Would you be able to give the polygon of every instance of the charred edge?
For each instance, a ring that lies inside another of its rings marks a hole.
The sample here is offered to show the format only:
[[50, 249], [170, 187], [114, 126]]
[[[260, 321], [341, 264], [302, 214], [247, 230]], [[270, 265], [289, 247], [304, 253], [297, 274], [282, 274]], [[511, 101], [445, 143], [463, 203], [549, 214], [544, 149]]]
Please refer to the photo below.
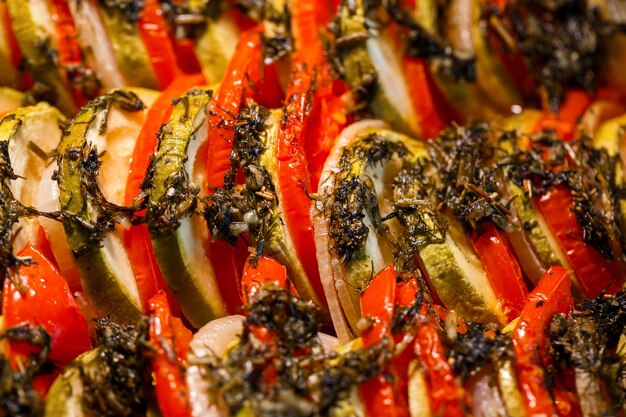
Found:
[[439, 181], [436, 188], [435, 199], [439, 208], [448, 210], [469, 230], [481, 231], [483, 222], [490, 221], [503, 230], [510, 228], [510, 202], [505, 200], [500, 193], [499, 175], [497, 163], [499, 149], [493, 144], [492, 132], [487, 124], [478, 122], [459, 127], [454, 127], [443, 131], [431, 147], [430, 152], [433, 166], [437, 169]]
[[150, 348], [148, 337], [148, 331], [149, 323], [146, 317], [135, 326], [122, 326], [112, 322], [105, 318], [96, 319], [96, 344], [101, 348], [97, 372], [89, 372], [81, 368], [80, 362], [75, 362], [74, 366], [78, 367], [83, 385], [82, 406], [84, 410], [104, 417], [144, 415], [151, 396], [152, 384], [151, 368], [149, 356]]

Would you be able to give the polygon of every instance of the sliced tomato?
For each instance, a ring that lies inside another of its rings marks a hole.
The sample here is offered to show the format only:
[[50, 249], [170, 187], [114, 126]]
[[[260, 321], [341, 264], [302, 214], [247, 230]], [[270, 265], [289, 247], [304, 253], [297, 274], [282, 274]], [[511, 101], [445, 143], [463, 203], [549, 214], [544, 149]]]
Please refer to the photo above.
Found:
[[559, 138], [568, 141], [572, 140], [576, 132], [576, 128], [579, 120], [593, 101], [592, 96], [581, 90], [571, 90], [566, 93], [565, 98], [559, 110], [556, 114], [545, 111], [535, 127], [534, 131], [549, 130], [555, 130]]
[[67, 69], [84, 62], [80, 45], [78, 41], [78, 33], [71, 13], [67, 2], [63, 0], [51, 0], [50, 4], [52, 19], [55, 26], [56, 43], [60, 69], [66, 75], [66, 83], [71, 90], [73, 100], [77, 106], [82, 106], [89, 100], [84, 95], [80, 88], [71, 85], [67, 79]]
[[166, 294], [160, 291], [153, 296], [149, 302], [150, 319], [149, 340], [155, 351], [155, 355], [152, 361], [152, 367], [154, 374], [156, 396], [159, 408], [164, 417], [183, 417], [192, 416], [189, 396], [184, 373], [184, 366], [186, 362], [188, 348], [192, 337], [191, 331], [185, 328], [180, 319], [173, 316], [169, 307]]
[[447, 360], [446, 353], [437, 329], [433, 324], [427, 322], [420, 326], [417, 333], [414, 344], [415, 355], [420, 359], [425, 371], [424, 373], [429, 388], [431, 404], [431, 409], [432, 415], [439, 415], [447, 417], [458, 417], [466, 415], [461, 407], [460, 399], [462, 396], [462, 392], [456, 383], [454, 374]]
[[519, 263], [509, 246], [503, 233], [491, 222], [483, 224], [483, 230], [479, 233], [475, 232], [471, 238], [472, 244], [487, 274], [498, 301], [502, 306], [503, 311], [509, 321], [517, 317], [525, 303], [528, 292]]
[[518, 382], [527, 416], [556, 416], [557, 412], [548, 388], [544, 368], [548, 360], [548, 356], [546, 332], [553, 315], [557, 313], [569, 314], [573, 307], [573, 298], [571, 294], [568, 272], [565, 268], [553, 266], [545, 272], [539, 283], [529, 296], [512, 334], [512, 344], [515, 355], [515, 365]]
[[[204, 77], [200, 74], [177, 77], [170, 85], [155, 101], [149, 111], [144, 124], [136, 142], [129, 170], [124, 201], [126, 205], [132, 205], [134, 199], [141, 193], [140, 186], [143, 181], [149, 165], [151, 156], [157, 149], [157, 133], [161, 127], [168, 119], [172, 109], [171, 104], [172, 100], [181, 96], [192, 87], [204, 84]], [[125, 243], [135, 275], [145, 312], [148, 308], [148, 300], [159, 290], [168, 291], [154, 254], [150, 237], [146, 225], [138, 225], [132, 227], [125, 232]], [[174, 299], [170, 297], [171, 306], [176, 306]]]
[[[51, 262], [36, 249], [28, 243], [17, 255], [22, 258], [30, 259], [31, 263], [19, 266], [15, 272], [15, 278], [5, 279], [2, 304], [3, 317], [6, 328], [11, 328], [26, 324], [34, 326], [41, 326], [47, 331], [51, 338], [51, 347], [49, 358], [56, 366], [60, 370], [78, 356], [92, 347], [86, 320], [82, 315], [71, 292], [65, 280]], [[19, 357], [23, 358], [33, 354], [33, 347], [23, 342], [9, 341], [10, 356], [15, 359]]]
[[[360, 301], [362, 315], [370, 321], [369, 325], [362, 333], [363, 346], [368, 347], [381, 344], [386, 340], [390, 343], [393, 339], [391, 329], [395, 307], [396, 289], [396, 273], [393, 266], [389, 266], [375, 275], [365, 291], [361, 294]], [[393, 417], [409, 415], [406, 404], [401, 398], [393, 378], [389, 379], [385, 374], [395, 375], [394, 366], [389, 366], [382, 374], [358, 386], [368, 416], [384, 416]]]
[[554, 187], [540, 197], [534, 197], [534, 201], [556, 239], [563, 250], [577, 278], [578, 283], [585, 297], [592, 298], [606, 290], [610, 292], [618, 289], [626, 276], [626, 266], [622, 260], [610, 260], [606, 258], [597, 250], [583, 240], [583, 231], [573, 210], [574, 201], [570, 190], [562, 185]]
[[242, 277], [242, 299], [249, 302], [264, 285], [271, 284], [275, 284], [282, 288], [289, 288], [287, 273], [285, 266], [284, 266], [274, 259], [266, 256], [259, 256], [253, 260], [250, 256], [246, 261]]
[[436, 137], [444, 127], [446, 127], [450, 120], [450, 110], [443, 99], [443, 95], [438, 90], [431, 77], [427, 59], [404, 56], [403, 61], [404, 72], [408, 81], [408, 88], [416, 110], [420, 118], [420, 126], [423, 134], [426, 139], [432, 139]]
[[158, 0], [145, 0], [141, 14], [137, 23], [137, 27], [151, 61], [154, 70], [160, 87], [162, 89], [166, 88], [179, 73], [175, 51], [168, 33], [167, 26], [162, 14], [160, 3]]
[[238, 46], [217, 91], [214, 95], [214, 98], [209, 116], [209, 125], [207, 153], [207, 173], [206, 178], [208, 191], [224, 186], [224, 177], [230, 168], [230, 156], [232, 149], [235, 123], [245, 97], [252, 94], [255, 86], [259, 84], [262, 77], [263, 57], [262, 26], [257, 26], [241, 34]]

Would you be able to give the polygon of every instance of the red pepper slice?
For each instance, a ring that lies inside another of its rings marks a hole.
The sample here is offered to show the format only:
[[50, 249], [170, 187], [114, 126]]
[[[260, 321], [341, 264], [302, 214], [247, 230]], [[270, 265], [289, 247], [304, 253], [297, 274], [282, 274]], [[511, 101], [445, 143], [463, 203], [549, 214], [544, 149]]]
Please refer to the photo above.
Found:
[[282, 288], [288, 288], [288, 280], [286, 268], [275, 259], [265, 256], [261, 256], [256, 258], [255, 262], [251, 262], [251, 256], [246, 261], [242, 277], [242, 299], [249, 302], [264, 285], [273, 283]]
[[626, 266], [620, 260], [608, 260], [596, 249], [584, 242], [583, 237], [583, 231], [573, 211], [574, 203], [570, 190], [559, 184], [540, 197], [533, 197], [540, 212], [546, 220], [551, 231], [559, 243], [578, 279], [578, 283], [585, 296], [589, 298], [595, 297], [607, 289], [609, 292], [617, 290], [626, 276]]
[[462, 396], [462, 391], [456, 384], [453, 372], [447, 360], [445, 351], [440, 337], [438, 331], [435, 326], [430, 323], [424, 323], [419, 328], [415, 339], [414, 348], [415, 354], [421, 361], [425, 369], [424, 374], [426, 378], [430, 394], [432, 415], [440, 415], [446, 417], [458, 417], [466, 415], [463, 411], [459, 400]]
[[[67, 69], [75, 65], [83, 63], [83, 56], [79, 42], [77, 30], [67, 2], [63, 0], [51, 0], [50, 4], [52, 17], [55, 26], [56, 38], [56, 43], [58, 51], [58, 60], [62, 67], [61, 71], [65, 72], [67, 79]], [[71, 90], [73, 99], [77, 106], [82, 106], [88, 101], [79, 87], [70, 85], [69, 80], [66, 82]]]
[[152, 66], [155, 72], [160, 89], [165, 89], [180, 72], [177, 64], [176, 54], [168, 33], [166, 23], [163, 17], [159, 0], [145, 0], [143, 6], [142, 12], [137, 23], [137, 27], [151, 61]]
[[[396, 288], [396, 274], [393, 266], [389, 266], [375, 275], [365, 291], [361, 294], [360, 301], [362, 315], [372, 321], [362, 333], [363, 346], [368, 347], [378, 345], [386, 339], [392, 342], [391, 326], [395, 308]], [[361, 397], [365, 403], [366, 415], [371, 416], [386, 416], [390, 417], [403, 416], [408, 416], [408, 410], [406, 406], [402, 407], [402, 401], [399, 401], [398, 394], [393, 382], [387, 379], [383, 373], [377, 377], [359, 386]], [[393, 365], [383, 372], [393, 373]]]
[[[164, 417], [183, 417], [192, 415], [189, 400], [189, 395], [185, 379], [183, 366], [185, 365], [188, 348], [192, 337], [191, 331], [185, 328], [180, 319], [174, 317], [171, 313], [166, 294], [160, 291], [149, 300], [150, 320], [149, 339], [156, 352], [152, 362], [152, 366], [154, 374], [157, 402]], [[171, 357], [173, 352], [176, 357]]]
[[[125, 193], [125, 205], [132, 205], [133, 201], [140, 193], [140, 186], [143, 181], [150, 162], [150, 156], [156, 151], [157, 143], [157, 134], [162, 124], [168, 119], [172, 109], [171, 100], [181, 96], [190, 88], [204, 83], [204, 77], [200, 74], [177, 77], [159, 96], [150, 109], [136, 143], [131, 161]], [[125, 244], [133, 269], [144, 308], [147, 312], [149, 299], [160, 290], [168, 291], [155, 257], [147, 225], [137, 225], [132, 227], [125, 232]], [[170, 301], [173, 306], [177, 306], [171, 296]]]
[[510, 248], [502, 233], [493, 223], [489, 222], [483, 225], [483, 230], [479, 233], [475, 232], [471, 238], [472, 244], [487, 273], [490, 282], [498, 301], [502, 306], [503, 311], [509, 321], [517, 317], [525, 303], [528, 292], [523, 277], [519, 263]]
[[[247, 96], [261, 93], [258, 88], [262, 84], [263, 74], [263, 59], [262, 26], [257, 25], [253, 28], [242, 33], [239, 43], [218, 90], [215, 94], [209, 117], [208, 141], [206, 153], [207, 157], [206, 183], [207, 192], [211, 193], [213, 189], [224, 187], [224, 176], [230, 168], [230, 158], [234, 135], [234, 125], [241, 108], [243, 99]], [[237, 286], [243, 262], [237, 254], [237, 250], [225, 242], [221, 241], [210, 242], [208, 249], [211, 259], [217, 260], [213, 264], [216, 275], [220, 277], [220, 288], [229, 312], [234, 312], [241, 304], [240, 291]], [[240, 252], [247, 253], [246, 248], [242, 248]]]
[[512, 335], [512, 343], [516, 358], [515, 363], [519, 387], [521, 392], [528, 417], [551, 416], [558, 415], [547, 387], [543, 367], [547, 360], [546, 331], [554, 314], [559, 313], [569, 313], [573, 307], [573, 300], [570, 289], [570, 280], [566, 268], [553, 266], [545, 272], [539, 283], [529, 296], [528, 300], [521, 313]]
[[587, 109], [591, 104], [593, 100], [586, 92], [579, 90], [569, 90], [557, 114], [545, 111], [535, 127], [535, 131], [554, 129], [559, 137], [566, 141], [572, 140], [576, 132], [576, 128], [579, 120]]
[[[51, 349], [49, 358], [60, 370], [79, 355], [91, 348], [91, 340], [89, 336], [87, 324], [79, 309], [66, 281], [48, 259], [28, 243], [18, 254], [19, 257], [32, 259], [32, 263], [20, 266], [16, 271], [16, 277], [12, 279], [6, 279], [4, 285], [2, 308], [6, 328], [16, 327], [25, 324], [36, 326], [42, 326], [49, 334], [51, 338]], [[26, 357], [33, 354], [33, 347], [23, 342], [8, 341], [11, 358]], [[19, 291], [22, 286], [24, 292]], [[20, 282], [17, 286], [14, 282]]]
[[403, 56], [403, 64], [405, 75], [408, 81], [408, 88], [415, 108], [420, 118], [420, 125], [424, 138], [429, 139], [435, 138], [446, 126], [450, 120], [450, 110], [443, 99], [443, 95], [436, 87], [428, 68], [428, 63], [427, 59]]

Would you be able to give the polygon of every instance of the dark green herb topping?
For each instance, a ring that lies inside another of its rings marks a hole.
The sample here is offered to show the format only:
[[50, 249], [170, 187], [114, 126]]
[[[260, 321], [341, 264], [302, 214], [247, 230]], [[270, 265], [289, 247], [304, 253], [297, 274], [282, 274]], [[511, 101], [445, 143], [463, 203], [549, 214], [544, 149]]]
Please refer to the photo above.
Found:
[[[223, 359], [215, 358], [208, 368], [208, 375], [218, 400], [233, 416], [246, 407], [253, 415], [286, 416], [326, 416], [348, 399], [351, 389], [360, 383], [380, 373], [389, 356], [380, 349], [369, 349], [349, 352], [340, 356], [334, 353], [324, 353], [317, 337], [318, 328], [315, 319], [317, 313], [312, 303], [304, 301], [277, 286], [267, 286], [260, 290], [248, 307], [248, 317], [244, 324], [244, 331], [238, 343]], [[254, 333], [257, 328], [269, 329], [272, 341], [258, 341]]]
[[[611, 259], [621, 254], [622, 236], [617, 226], [616, 209], [619, 197], [616, 191], [614, 174], [617, 161], [615, 157], [609, 156], [606, 150], [593, 148], [588, 137], [582, 137], [571, 143], [562, 142], [554, 132], [548, 131], [531, 136], [532, 144], [530, 151], [516, 150], [501, 161], [508, 178], [521, 188], [530, 196], [540, 196], [555, 186], [564, 185], [571, 190], [574, 201], [573, 210], [582, 229], [584, 241], [600, 251], [606, 258]], [[506, 134], [507, 139], [517, 140], [511, 134]]]
[[439, 183], [434, 196], [439, 209], [449, 209], [452, 213], [467, 229], [480, 231], [482, 222], [491, 221], [501, 229], [505, 230], [509, 228], [510, 213], [509, 209], [510, 201], [506, 201], [500, 193], [499, 173], [495, 164], [498, 153], [497, 147], [493, 143], [492, 133], [487, 123], [472, 123], [465, 126], [454, 127], [444, 130], [432, 145], [430, 151], [433, 165], [436, 169], [439, 177]]
[[410, 162], [405, 160], [403, 167], [394, 180], [393, 186], [394, 192], [394, 215], [403, 228], [403, 232], [396, 240], [395, 266], [398, 271], [406, 272], [415, 270], [415, 257], [425, 245], [444, 243], [446, 232], [446, 225], [430, 199], [428, 190], [435, 186], [424, 171], [426, 165], [425, 161]]
[[[363, 249], [369, 233], [369, 228], [365, 220], [368, 216], [372, 226], [376, 231], [380, 228], [382, 219], [380, 214], [376, 192], [372, 179], [362, 172], [365, 168], [371, 168], [378, 164], [383, 164], [396, 156], [402, 158], [408, 155], [408, 151], [403, 144], [386, 140], [381, 135], [372, 134], [345, 148], [339, 162], [339, 169], [334, 178], [335, 186], [323, 209], [329, 220], [330, 249], [345, 260], [349, 260], [359, 251]], [[354, 166], [360, 167], [355, 171]]]
[[411, 12], [405, 8], [402, 0], [379, 0], [392, 20], [398, 23], [400, 27], [406, 29], [407, 48], [405, 53], [415, 57], [435, 59], [437, 63], [436, 67], [441, 73], [450, 74], [455, 81], [463, 80], [474, 82], [476, 77], [475, 61], [475, 57], [462, 57], [455, 51], [443, 40], [431, 34], [414, 19]]
[[[41, 212], [31, 207], [23, 206], [14, 196], [10, 187], [10, 182], [18, 178], [13, 169], [11, 163], [9, 156], [9, 141], [0, 141], [0, 285], [4, 283], [4, 280], [7, 276], [13, 278], [12, 271], [21, 265], [30, 262], [30, 260], [18, 258], [13, 254], [13, 243], [19, 230], [15, 231], [15, 225], [19, 222], [20, 218], [29, 217], [43, 216], [54, 219], [58, 219], [60, 213], [47, 213]], [[15, 114], [9, 114], [2, 119], [0, 123], [12, 121], [16, 117]], [[22, 121], [19, 120], [15, 129], [21, 128]], [[16, 286], [21, 289], [21, 285], [18, 280], [14, 280]]]
[[[115, 224], [124, 218], [132, 218], [137, 207], [132, 207], [119, 206], [108, 201], [102, 192], [97, 182], [101, 160], [101, 155], [95, 146], [85, 140], [78, 146], [68, 147], [58, 154], [59, 171], [55, 175], [61, 189], [67, 186], [61, 177], [65, 175], [70, 176], [76, 175], [76, 170], [80, 178], [80, 189], [71, 192], [80, 193], [85, 202], [80, 212], [70, 212], [66, 207], [62, 207], [61, 217], [66, 227], [70, 227], [85, 237], [73, 251], [76, 256], [80, 256], [91, 248], [100, 245], [105, 235], [115, 228]], [[117, 90], [93, 100], [83, 107], [78, 115], [70, 121], [63, 133], [64, 137], [72, 135], [72, 128], [80, 129], [82, 126], [75, 127], [75, 123], [86, 124], [89, 129], [100, 115], [100, 122], [97, 127], [100, 134], [104, 134], [107, 128], [108, 114], [113, 105], [119, 106], [122, 110], [135, 112], [143, 110], [143, 103], [134, 93], [122, 90]], [[89, 119], [85, 121], [81, 116], [88, 113]]]
[[0, 416], [13, 417], [38, 417], [44, 415], [44, 402], [38, 393], [33, 389], [34, 377], [50, 372], [52, 367], [48, 359], [51, 343], [49, 334], [41, 327], [22, 325], [22, 326], [8, 329], [0, 338], [29, 343], [33, 347], [38, 348], [39, 352], [21, 361], [19, 369], [14, 369], [10, 359], [0, 354]]
[[247, 16], [260, 23], [264, 23], [266, 30], [266, 36], [263, 40], [264, 54], [264, 63], [269, 64], [278, 60], [290, 52], [293, 48], [291, 33], [291, 17], [286, 1], [283, 9], [277, 8], [275, 2], [271, 0], [235, 0], [234, 2]]
[[211, 20], [216, 20], [222, 13], [224, 2], [217, 0], [204, 0], [200, 1], [190, 0], [184, 0], [180, 1], [174, 0], [159, 0], [160, 2], [162, 11], [176, 38], [180, 39], [187, 38], [194, 38], [200, 34]]
[[134, 24], [138, 21], [141, 16], [144, 5], [144, 0], [99, 0], [100, 6], [104, 8], [105, 10], [118, 12], [123, 15], [127, 22]]
[[614, 295], [601, 295], [594, 299], [584, 301], [567, 319], [562, 315], [556, 315], [553, 319], [549, 328], [548, 335], [554, 352], [556, 372], [572, 366], [597, 382], [602, 381], [611, 399], [612, 410], [616, 414], [626, 403], [626, 361], [623, 351], [616, 351], [617, 344], [624, 331], [626, 324], [626, 292], [622, 291]]
[[[148, 338], [148, 319], [143, 319], [135, 326], [122, 326], [103, 318], [97, 319], [96, 338], [96, 344], [101, 351], [96, 372], [81, 371], [80, 375], [83, 383], [82, 405], [87, 415], [109, 416], [114, 417], [144, 415], [151, 395], [152, 385], [151, 365], [147, 354], [150, 348]], [[74, 366], [80, 366], [80, 362], [74, 362]]]
[[510, 346], [510, 339], [505, 335], [501, 334], [499, 329], [494, 326], [470, 322], [466, 323], [467, 329], [464, 333], [454, 332], [455, 338], [446, 337], [444, 339], [450, 350], [448, 354], [450, 364], [455, 373], [464, 379], [472, 375], [485, 366], [494, 363], [504, 355]]
[[[204, 95], [211, 96], [212, 92], [193, 88], [182, 97], [173, 101], [173, 106], [183, 103], [185, 111], [178, 120], [171, 120], [166, 124], [162, 125], [157, 135], [159, 140], [159, 149], [158, 156], [152, 156], [147, 173], [140, 187], [143, 195], [148, 197], [145, 203], [146, 207], [145, 217], [141, 220], [148, 224], [151, 232], [166, 235], [173, 233], [180, 225], [180, 219], [187, 215], [196, 211], [200, 189], [198, 185], [192, 182], [183, 162], [177, 170], [168, 174], [157, 187], [167, 190], [156, 198], [154, 194], [156, 170], [165, 169], [172, 160], [169, 158], [177, 158], [181, 151], [173, 147], [165, 148], [162, 144], [165, 139], [174, 134], [174, 130], [177, 123], [186, 123], [190, 121], [190, 112], [195, 98]], [[178, 141], [186, 141], [184, 155], [186, 155], [189, 144], [196, 132], [190, 132], [191, 137], [185, 138], [174, 137]]]
[[[246, 232], [254, 239], [261, 252], [266, 238], [279, 224], [280, 220], [276, 214], [276, 210], [278, 203], [271, 175], [265, 167], [260, 164], [260, 157], [267, 147], [266, 139], [267, 121], [270, 112], [264, 107], [252, 104], [243, 108], [238, 117], [235, 129], [233, 148], [231, 155], [231, 167], [225, 178], [225, 185], [209, 197], [204, 212], [204, 216], [214, 239], [219, 239], [235, 244], [240, 234]], [[237, 175], [242, 172], [245, 178], [245, 184], [236, 184]]]
[[508, 2], [505, 10], [498, 10], [495, 5], [486, 9], [486, 17], [495, 16], [500, 23], [500, 32], [507, 33], [506, 38], [515, 40], [511, 46], [522, 53], [528, 63], [530, 73], [538, 84], [542, 87], [546, 103], [551, 111], [556, 112], [562, 102], [565, 87], [579, 87], [591, 92], [595, 87], [597, 75], [601, 68], [603, 55], [602, 45], [605, 39], [617, 30], [618, 26], [601, 19], [599, 11], [589, 0], [519, 0], [514, 2]]

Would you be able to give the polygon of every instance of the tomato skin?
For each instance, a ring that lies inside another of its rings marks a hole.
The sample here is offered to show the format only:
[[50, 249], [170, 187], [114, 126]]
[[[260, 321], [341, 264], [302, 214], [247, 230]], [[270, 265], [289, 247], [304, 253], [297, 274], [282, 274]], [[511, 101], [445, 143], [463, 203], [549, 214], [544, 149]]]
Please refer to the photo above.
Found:
[[137, 23], [137, 27], [145, 47], [148, 54], [160, 88], [163, 89], [167, 87], [177, 75], [181, 72], [177, 64], [176, 54], [170, 39], [162, 12], [160, 4], [158, 0], [145, 0], [141, 14]]
[[626, 275], [626, 268], [621, 260], [608, 260], [598, 251], [583, 240], [583, 231], [573, 210], [574, 202], [571, 192], [563, 184], [554, 187], [541, 196], [533, 198], [536, 205], [548, 224], [550, 229], [562, 248], [577, 278], [578, 283], [585, 297], [590, 298], [596, 297], [603, 291], [607, 290], [611, 292], [618, 289]]
[[[51, 262], [47, 259], [35, 248], [28, 243], [18, 254], [19, 257], [32, 259], [33, 263], [29, 265], [21, 265], [16, 271], [16, 277], [21, 283], [25, 291], [21, 292], [11, 279], [6, 279], [4, 285], [2, 307], [4, 321], [7, 328], [16, 327], [25, 324], [33, 326], [42, 326], [49, 334], [51, 338], [51, 348], [49, 358], [60, 370], [79, 355], [92, 348], [86, 320], [82, 315], [71, 292], [65, 280]], [[9, 350], [13, 358], [29, 356], [33, 353], [33, 348], [25, 343], [9, 341]]]
[[259, 256], [255, 261], [251, 261], [251, 257], [247, 258], [244, 268], [242, 278], [242, 299], [248, 302], [253, 299], [256, 293], [265, 285], [273, 283], [278, 285], [280, 288], [289, 289], [287, 273], [285, 266], [284, 266], [274, 259], [266, 256]]
[[443, 100], [443, 96], [441, 92], [437, 90], [430, 74], [427, 59], [405, 56], [404, 55], [403, 60], [404, 73], [408, 81], [407, 84], [413, 103], [420, 120], [420, 128], [425, 139], [434, 139], [444, 129], [450, 120], [449, 114], [450, 110]]
[[591, 104], [593, 100], [586, 92], [579, 90], [568, 91], [562, 104], [557, 113], [551, 113], [545, 110], [533, 131], [537, 132], [543, 130], [555, 130], [558, 137], [566, 141], [571, 141], [574, 137], [579, 119]]
[[512, 344], [515, 355], [515, 366], [519, 386], [528, 417], [551, 416], [557, 416], [557, 411], [546, 385], [545, 373], [543, 367], [548, 358], [546, 332], [553, 314], [562, 313], [568, 314], [573, 308], [573, 300], [568, 272], [565, 268], [553, 266], [545, 273], [537, 286], [529, 295], [528, 300], [521, 313], [512, 335]]
[[[186, 363], [187, 353], [192, 336], [191, 331], [185, 328], [180, 319], [172, 316], [165, 293], [160, 291], [149, 300], [150, 318], [149, 339], [156, 352], [155, 356], [152, 361], [152, 366], [154, 374], [156, 395], [159, 408], [164, 417], [187, 417], [192, 415], [189, 400], [189, 396], [184, 375], [183, 367]], [[171, 357], [170, 352], [175, 352], [176, 357]]]
[[524, 281], [519, 263], [510, 249], [503, 233], [491, 222], [483, 224], [483, 230], [479, 232], [474, 232], [471, 238], [472, 245], [485, 269], [498, 300], [502, 305], [502, 309], [508, 320], [512, 320], [518, 316], [525, 302], [528, 291]]
[[[9, 48], [11, 63], [13, 67], [19, 71], [24, 59], [24, 57], [14, 32], [11, 18], [8, 11], [8, 7], [4, 2], [0, 2], [0, 17], [7, 33], [7, 41]], [[26, 73], [21, 73], [17, 84], [18, 89], [24, 91], [30, 89], [33, 85], [34, 82], [31, 74]]]

